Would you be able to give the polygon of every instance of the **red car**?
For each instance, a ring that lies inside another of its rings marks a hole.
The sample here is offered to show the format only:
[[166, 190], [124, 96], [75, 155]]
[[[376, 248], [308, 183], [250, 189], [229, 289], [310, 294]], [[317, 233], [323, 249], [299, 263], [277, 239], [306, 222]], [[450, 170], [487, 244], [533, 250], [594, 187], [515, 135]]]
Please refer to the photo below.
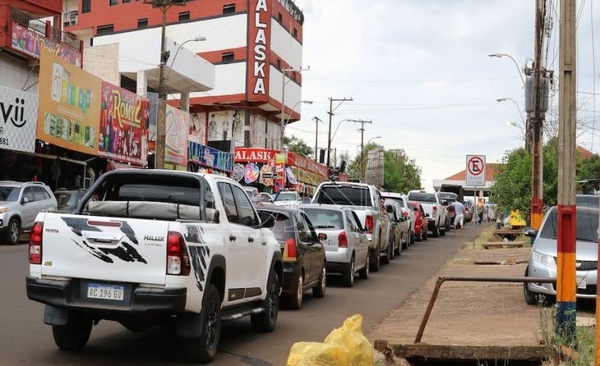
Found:
[[426, 218], [425, 213], [422, 206], [419, 202], [415, 201], [409, 201], [409, 205], [413, 208], [415, 219], [415, 237], [416, 241], [427, 240], [427, 228], [428, 222]]

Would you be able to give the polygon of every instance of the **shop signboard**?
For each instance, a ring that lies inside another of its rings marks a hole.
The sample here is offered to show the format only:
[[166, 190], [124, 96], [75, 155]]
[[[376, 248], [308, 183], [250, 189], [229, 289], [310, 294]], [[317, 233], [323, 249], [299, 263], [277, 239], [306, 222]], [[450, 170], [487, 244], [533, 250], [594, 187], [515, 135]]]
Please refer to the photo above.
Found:
[[35, 148], [35, 137], [37, 123], [38, 101], [38, 94], [24, 92], [19, 90], [0, 86], [0, 149], [4, 149], [27, 152], [34, 152]]
[[38, 122], [36, 138], [64, 148], [92, 155], [97, 155], [98, 149], [96, 142], [98, 138], [98, 123], [100, 112], [100, 93], [102, 84], [100, 79], [61, 59], [56, 55], [42, 47], [40, 61]]
[[277, 150], [266, 149], [256, 148], [241, 148], [235, 147], [235, 162], [247, 162], [266, 163], [270, 161], [275, 159], [275, 155], [280, 152]]
[[79, 67], [81, 66], [81, 61], [82, 55], [77, 51], [68, 46], [52, 40], [37, 32], [16, 22], [12, 22], [11, 26], [12, 30], [11, 35], [11, 48], [24, 54], [40, 59], [41, 57], [41, 49], [45, 49], [56, 55], [61, 59]]
[[149, 100], [127, 90], [103, 81], [102, 85], [101, 100], [100, 123], [98, 135], [98, 155], [104, 157], [123, 162], [142, 166], [146, 165], [147, 157], [147, 125], [149, 117], [150, 104]]
[[166, 112], [166, 125], [165, 148], [165, 161], [182, 166], [186, 166], [188, 159], [188, 139], [189, 113], [171, 106], [167, 105]]
[[218, 150], [208, 146], [194, 142], [189, 142], [188, 147], [188, 153], [189, 159], [202, 165], [208, 167], [225, 172], [231, 172], [233, 164], [233, 157], [231, 153]]

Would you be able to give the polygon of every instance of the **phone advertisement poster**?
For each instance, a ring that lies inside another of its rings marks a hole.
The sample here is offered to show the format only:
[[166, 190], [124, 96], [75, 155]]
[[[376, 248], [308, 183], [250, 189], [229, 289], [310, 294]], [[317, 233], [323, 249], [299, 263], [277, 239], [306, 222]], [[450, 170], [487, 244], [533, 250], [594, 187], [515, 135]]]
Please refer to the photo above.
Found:
[[165, 161], [171, 163], [179, 165], [186, 166], [188, 161], [188, 137], [189, 113], [171, 106], [167, 105], [166, 112], [166, 125], [165, 148]]

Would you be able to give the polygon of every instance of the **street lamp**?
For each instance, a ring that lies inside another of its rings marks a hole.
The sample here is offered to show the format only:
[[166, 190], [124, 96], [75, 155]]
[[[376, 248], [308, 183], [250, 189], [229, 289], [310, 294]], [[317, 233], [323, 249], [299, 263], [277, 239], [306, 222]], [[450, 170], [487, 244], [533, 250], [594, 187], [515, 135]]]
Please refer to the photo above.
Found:
[[180, 45], [178, 47], [173, 58], [169, 67], [169, 73], [175, 61], [178, 54], [178, 53], [185, 44], [191, 42], [195, 42], [206, 41], [207, 38], [199, 35], [192, 39], [189, 39], [185, 41]]
[[514, 99], [510, 98], [499, 98], [498, 97], [497, 102], [502, 102], [509, 101], [513, 102], [516, 106], [519, 112], [519, 115], [523, 123], [523, 125], [526, 125], [526, 123], [523, 117], [522, 112], [519, 106], [519, 105]]
[[503, 53], [497, 53], [493, 54], [488, 54], [488, 57], [494, 57], [498, 58], [507, 57], [511, 59], [514, 63], [518, 70], [520, 78], [521, 78], [523, 86], [525, 86], [525, 81], [522, 74], [522, 71], [517, 61], [511, 56], [507, 54]]
[[304, 68], [296, 69], [292, 68], [282, 69], [282, 96], [281, 105], [282, 105], [280, 117], [280, 124], [281, 134], [280, 138], [281, 142], [281, 150], [283, 150], [284, 127], [285, 127], [284, 123], [285, 117], [285, 85], [290, 81], [289, 77], [286, 83], [287, 73], [290, 72], [297, 72], [301, 73], [303, 71], [310, 70], [310, 67]]
[[[285, 119], [281, 126], [281, 150], [283, 150], [284, 142], [284, 132], [286, 127], [289, 122], [291, 116], [289, 115], [288, 114], [288, 118]], [[313, 100], [302, 100], [293, 105], [290, 114], [298, 105], [303, 104], [313, 104]]]
[[[525, 147], [527, 151], [530, 151], [531, 143], [531, 136], [529, 130], [529, 125], [528, 123], [529, 119], [526, 121], [523, 117], [523, 115], [518, 103], [513, 99], [511, 98], [500, 98], [496, 100], [499, 102], [510, 101], [514, 103], [518, 110], [520, 118], [521, 118], [523, 125], [521, 128], [524, 132]], [[516, 125], [513, 121], [509, 124], [516, 126]]]
[[157, 128], [155, 154], [155, 169], [165, 169], [165, 164], [166, 127], [166, 115], [167, 97], [165, 81], [165, 69], [169, 56], [165, 49], [166, 35], [166, 16], [168, 9], [172, 6], [185, 6], [187, 1], [194, 1], [192, 0], [144, 0], [144, 4], [150, 4], [155, 8], [159, 7], [162, 13], [161, 26], [161, 45], [159, 69], [159, 82], [157, 108]]

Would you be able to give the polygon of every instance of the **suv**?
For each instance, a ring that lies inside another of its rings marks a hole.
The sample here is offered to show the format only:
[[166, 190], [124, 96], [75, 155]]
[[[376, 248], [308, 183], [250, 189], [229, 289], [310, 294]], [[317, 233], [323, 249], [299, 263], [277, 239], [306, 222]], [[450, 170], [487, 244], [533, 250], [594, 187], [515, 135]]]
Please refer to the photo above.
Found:
[[421, 190], [410, 190], [407, 196], [409, 201], [415, 201], [420, 202], [426, 214], [428, 222], [428, 230], [432, 232], [432, 237], [444, 236], [446, 234], [447, 222], [447, 212], [437, 192], [432, 193]]
[[381, 206], [381, 195], [378, 189], [373, 185], [363, 183], [330, 181], [321, 183], [316, 190], [311, 203], [320, 204], [328, 204], [346, 206], [350, 206], [356, 213], [360, 219], [362, 227], [366, 230], [370, 253], [370, 269], [374, 271], [378, 271], [381, 263], [388, 263], [391, 256], [389, 251], [390, 233], [390, 228], [389, 217], [385, 211]]
[[42, 182], [34, 181], [30, 182], [0, 181], [0, 240], [5, 243], [12, 245], [17, 244], [21, 233], [30, 231], [33, 226], [36, 217], [39, 212], [46, 210], [57, 210], [57, 201], [49, 187]]
[[276, 206], [282, 206], [296, 208], [298, 207], [302, 200], [299, 193], [294, 190], [281, 190], [275, 194], [273, 198], [273, 204]]
[[380, 193], [384, 199], [389, 199], [397, 202], [401, 206], [403, 218], [408, 221], [409, 231], [409, 240], [407, 243], [403, 244], [403, 248], [407, 248], [408, 244], [414, 244], [416, 237], [416, 227], [414, 211], [412, 207], [409, 204], [407, 194], [402, 193], [389, 192], [385, 191]]

